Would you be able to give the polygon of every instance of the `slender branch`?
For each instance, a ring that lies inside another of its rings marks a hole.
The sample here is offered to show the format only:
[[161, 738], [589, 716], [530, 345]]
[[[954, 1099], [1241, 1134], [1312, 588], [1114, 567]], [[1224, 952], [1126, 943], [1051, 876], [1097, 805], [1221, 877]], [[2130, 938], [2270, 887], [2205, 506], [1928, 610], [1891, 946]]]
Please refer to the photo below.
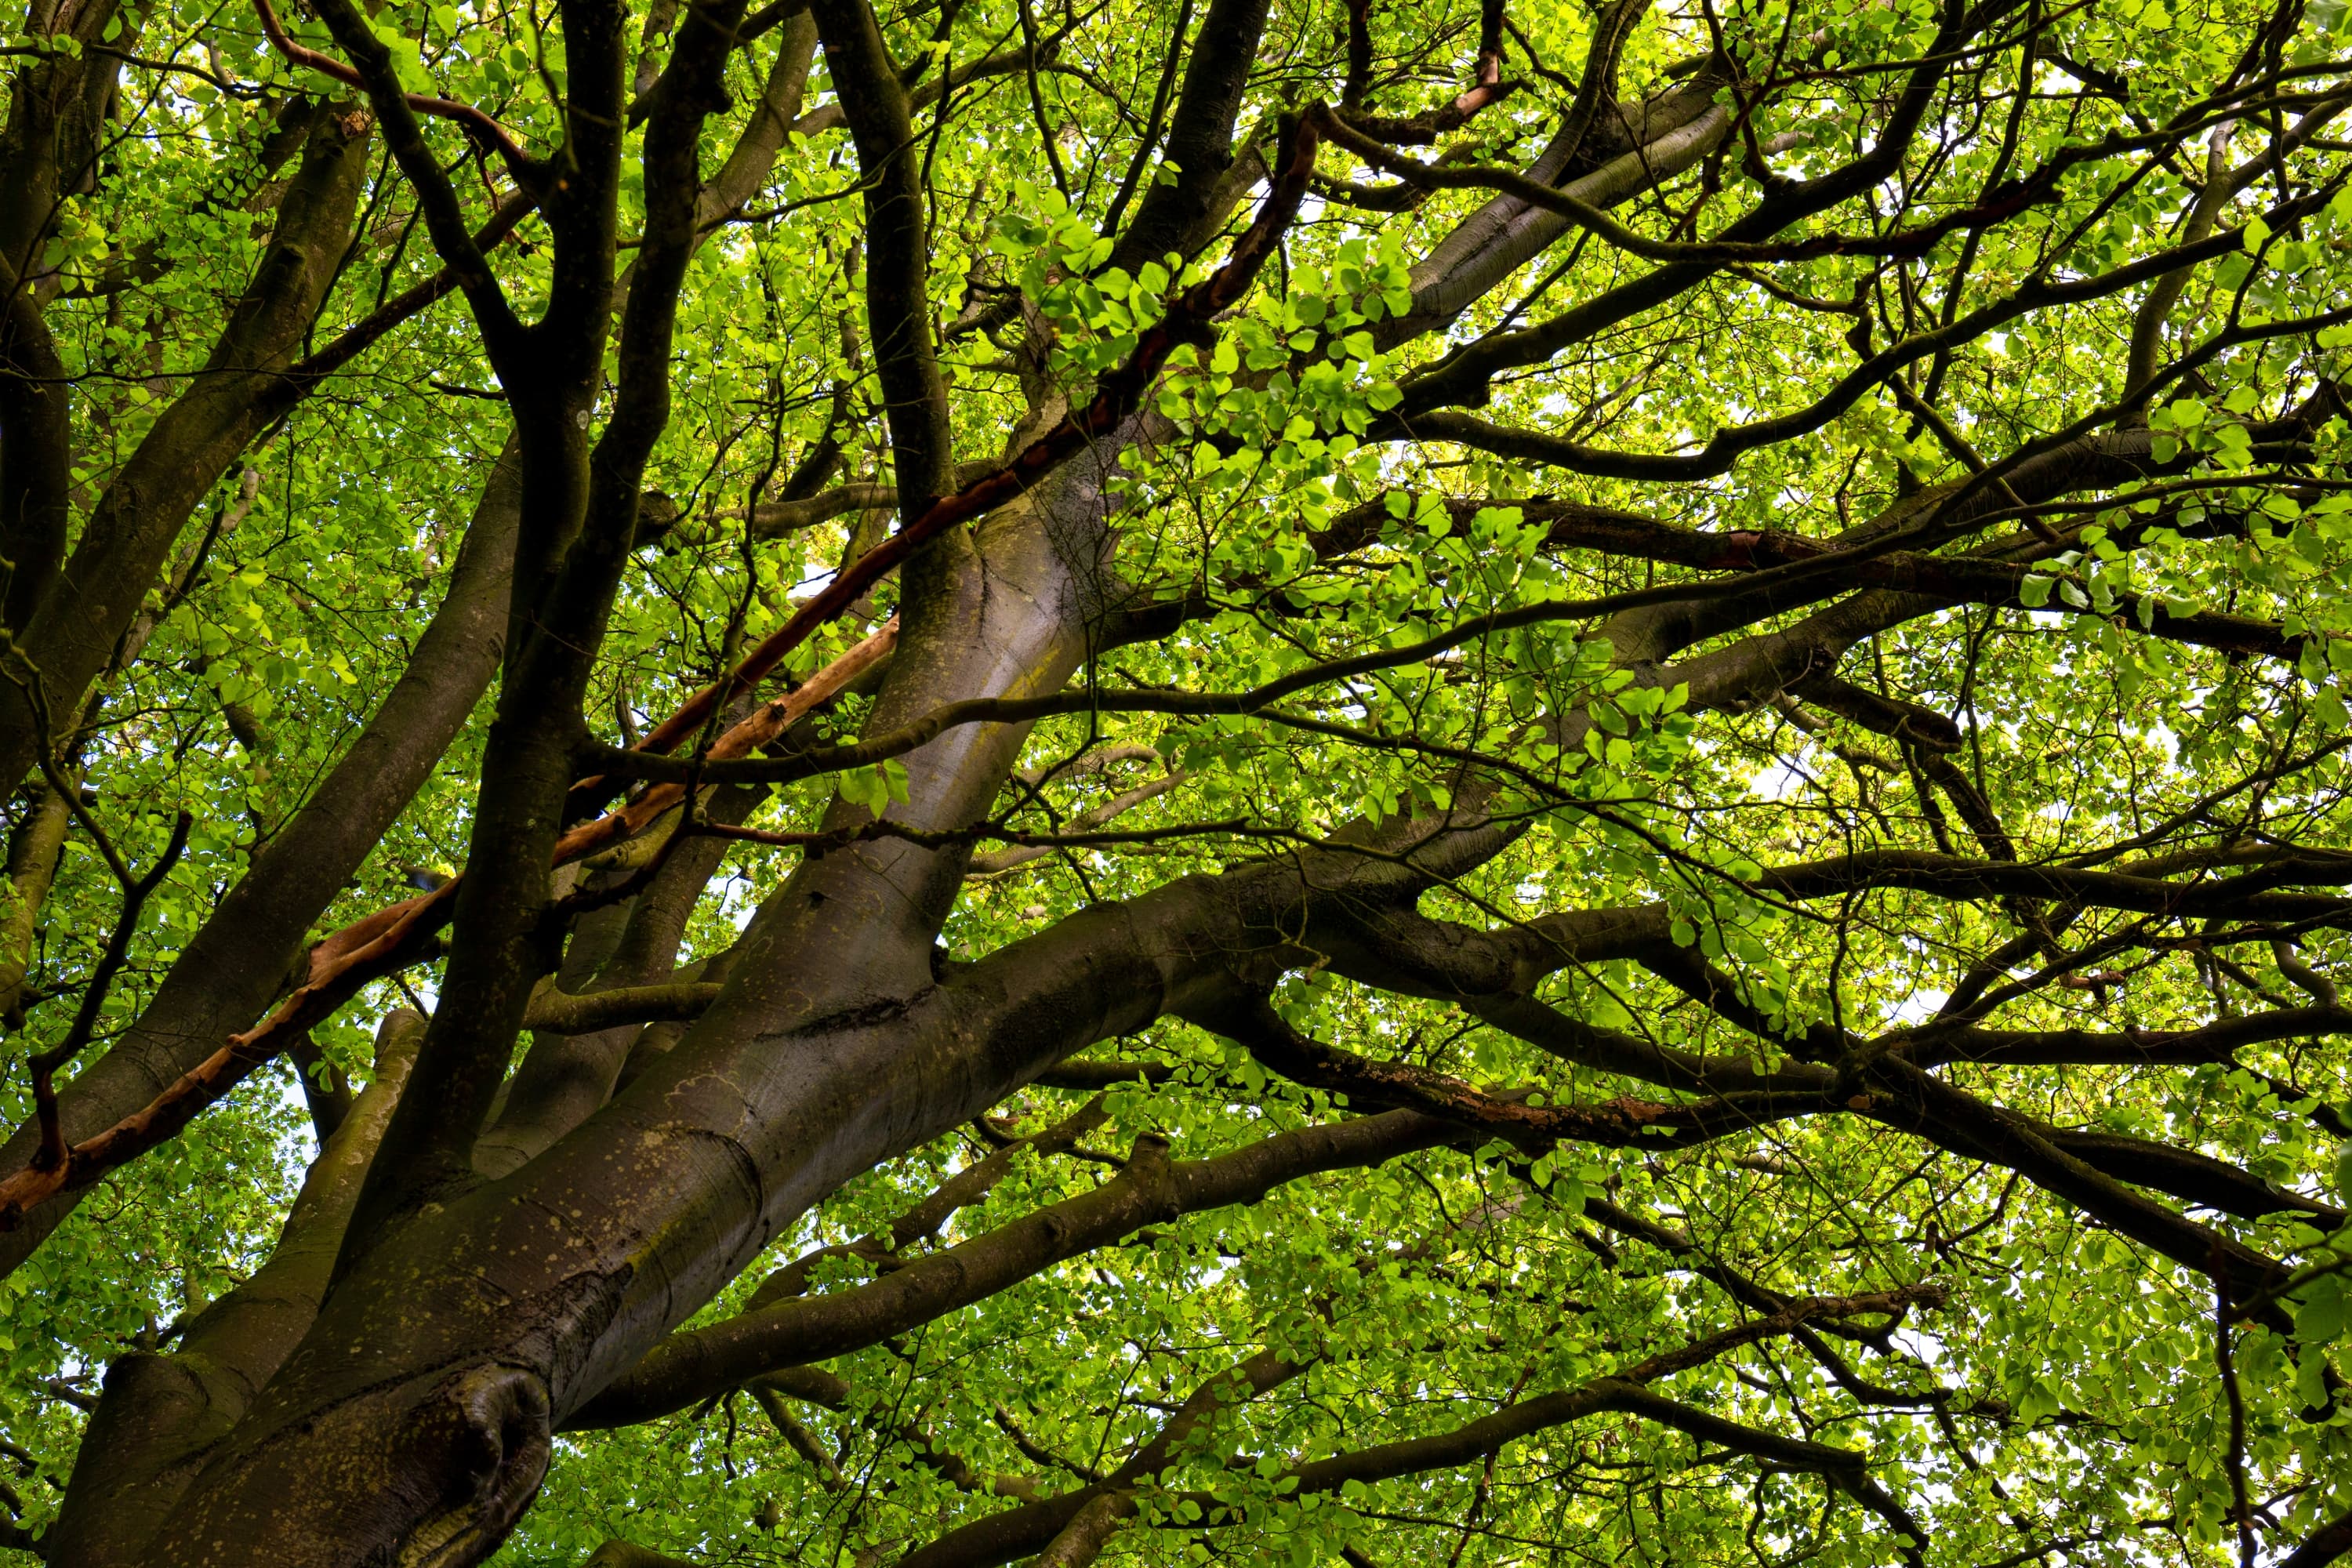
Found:
[[[499, 121], [472, 105], [436, 96], [404, 92], [400, 97], [412, 110], [457, 122], [476, 142], [498, 153], [520, 187], [535, 189], [544, 170], [524, 151]], [[370, 86], [360, 71], [349, 64], [296, 43], [287, 33], [268, 0], [252, 0], [261, 26], [272, 47], [292, 65], [308, 68], [349, 86], [365, 89]]]
[[1280, 1134], [1226, 1154], [1197, 1162], [1171, 1162], [1158, 1140], [1140, 1141], [1121, 1173], [1090, 1193], [1055, 1204], [956, 1246], [913, 1259], [866, 1286], [815, 1297], [786, 1299], [720, 1323], [674, 1333], [569, 1419], [574, 1428], [632, 1425], [678, 1409], [774, 1368], [823, 1360], [885, 1339], [995, 1293], [1056, 1264], [1185, 1213], [1255, 1202], [1276, 1186], [1319, 1172], [1369, 1165], [1465, 1137], [1459, 1126], [1406, 1111]]
[[1297, 212], [1311, 172], [1316, 138], [1310, 127], [1293, 126], [1276, 181], [1253, 226], [1235, 245], [1223, 268], [1172, 301], [1165, 318], [1143, 334], [1129, 362], [1102, 376], [1092, 402], [1072, 412], [998, 470], [932, 503], [887, 541], [865, 554], [752, 650], [724, 680], [704, 689], [646, 738], [641, 750], [655, 754], [667, 753], [700, 727], [713, 710], [762, 679], [816, 628], [840, 615], [928, 541], [1009, 500], [1126, 421], [1176, 347], [1212, 341], [1216, 318], [1244, 293]]
[[[1817, 1473], [1878, 1515], [1901, 1539], [1900, 1555], [1916, 1563], [1927, 1538], [1918, 1521], [1868, 1475], [1868, 1454], [1745, 1426], [1657, 1394], [1647, 1384], [1709, 1363], [1738, 1347], [1792, 1332], [1807, 1324], [1903, 1311], [1944, 1300], [1942, 1289], [1930, 1285], [1870, 1295], [1793, 1300], [1781, 1310], [1644, 1358], [1615, 1374], [1514, 1404], [1490, 1415], [1440, 1433], [1387, 1443], [1278, 1470], [1274, 1477], [1281, 1495], [1328, 1492], [1482, 1461], [1496, 1449], [1551, 1428], [1605, 1413], [1622, 1413], [1686, 1432], [1765, 1463]], [[1044, 1550], [1097, 1500], [1157, 1472], [1177, 1450], [1166, 1430], [1114, 1479], [966, 1524], [902, 1560], [902, 1568], [968, 1568], [1004, 1563]], [[1280, 1381], [1288, 1366], [1264, 1353], [1228, 1377], [1251, 1393]], [[1213, 1524], [1234, 1520], [1229, 1509], [1211, 1493], [1181, 1493]], [[1237, 1467], [1255, 1464], [1254, 1456], [1234, 1458]]]
[[44, 1173], [62, 1169], [70, 1158], [59, 1117], [53, 1074], [75, 1058], [89, 1042], [112, 984], [127, 959], [146, 901], [175, 866], [186, 847], [194, 819], [185, 810], [178, 812], [166, 848], [143, 876], [124, 882], [121, 908], [101, 957], [85, 984], [81, 1002], [67, 1032], [57, 1044], [30, 1057], [29, 1065], [40, 1132], [40, 1143], [32, 1159], [32, 1169]]

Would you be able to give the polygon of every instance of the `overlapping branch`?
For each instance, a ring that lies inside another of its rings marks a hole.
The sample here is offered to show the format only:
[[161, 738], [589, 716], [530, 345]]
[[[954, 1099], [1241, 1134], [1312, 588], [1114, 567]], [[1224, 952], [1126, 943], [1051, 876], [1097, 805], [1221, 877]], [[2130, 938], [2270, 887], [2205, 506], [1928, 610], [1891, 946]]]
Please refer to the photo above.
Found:
[[[1544, 1431], [1607, 1413], [1631, 1415], [1776, 1467], [1815, 1474], [1877, 1515], [1895, 1537], [1895, 1550], [1906, 1562], [1918, 1563], [1928, 1537], [1918, 1521], [1869, 1473], [1870, 1457], [1859, 1451], [1746, 1426], [1659, 1393], [1650, 1385], [1759, 1342], [1845, 1319], [1901, 1313], [1944, 1300], [1940, 1287], [1924, 1285], [1870, 1295], [1795, 1300], [1774, 1312], [1635, 1362], [1616, 1374], [1510, 1404], [1494, 1414], [1449, 1429], [1278, 1468], [1272, 1478], [1280, 1495], [1325, 1493], [1466, 1465]], [[1162, 1433], [1104, 1481], [980, 1519], [950, 1531], [904, 1559], [905, 1568], [983, 1568], [1045, 1550], [1088, 1511], [1129, 1513], [1129, 1494], [1189, 1457], [1170, 1433], [1196, 1403], [1190, 1401]], [[1228, 1384], [1255, 1393], [1278, 1384], [1296, 1369], [1267, 1352], [1227, 1373]], [[1160, 1492], [1168, 1506], [1188, 1501], [1211, 1528], [1242, 1522], [1235, 1510], [1209, 1492]], [[1223, 1387], [1213, 1391], [1219, 1406], [1232, 1402], [1234, 1394]], [[1257, 1457], [1243, 1454], [1233, 1463], [1255, 1466]]]
[[[403, 101], [415, 112], [448, 120], [461, 127], [473, 141], [501, 157], [511, 177], [525, 190], [535, 189], [542, 171], [539, 163], [522, 149], [507, 128], [477, 106], [427, 94], [403, 93]], [[353, 66], [295, 43], [285, 30], [269, 0], [253, 0], [257, 15], [272, 47], [292, 65], [312, 70], [348, 86], [366, 89], [367, 81]]]

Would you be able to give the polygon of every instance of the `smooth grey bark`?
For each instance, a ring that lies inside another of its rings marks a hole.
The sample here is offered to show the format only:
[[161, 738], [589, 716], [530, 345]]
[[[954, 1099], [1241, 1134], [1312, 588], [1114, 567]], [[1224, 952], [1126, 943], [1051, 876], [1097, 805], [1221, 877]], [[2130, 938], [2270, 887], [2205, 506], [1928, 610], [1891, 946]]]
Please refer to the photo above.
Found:
[[[1567, 232], [1570, 221], [1562, 215], [1505, 196], [1489, 203], [1457, 228], [1412, 270], [1411, 328], [1424, 331], [1451, 321]], [[1728, 111], [1712, 100], [1718, 84], [1712, 77], [1666, 91], [1642, 117], [1643, 140], [1613, 160], [1560, 187], [1569, 195], [1594, 207], [1613, 207], [1664, 178], [1683, 173], [1720, 144], [1733, 123]], [[1556, 138], [1528, 172], [1528, 177], [1549, 184], [1556, 182], [1579, 147], [1564, 133]]]

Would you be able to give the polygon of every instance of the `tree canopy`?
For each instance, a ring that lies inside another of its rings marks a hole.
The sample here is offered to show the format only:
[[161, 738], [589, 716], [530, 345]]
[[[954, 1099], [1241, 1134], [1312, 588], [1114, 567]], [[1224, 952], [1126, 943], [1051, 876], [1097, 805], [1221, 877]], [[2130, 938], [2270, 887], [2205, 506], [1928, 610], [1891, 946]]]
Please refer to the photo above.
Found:
[[63, 1566], [1188, 1563], [2323, 1564], [2352, 1553], [2352, 724], [2351, 35], [2330, 0], [33, 0], [7, 37], [0, 167], [0, 1546]]

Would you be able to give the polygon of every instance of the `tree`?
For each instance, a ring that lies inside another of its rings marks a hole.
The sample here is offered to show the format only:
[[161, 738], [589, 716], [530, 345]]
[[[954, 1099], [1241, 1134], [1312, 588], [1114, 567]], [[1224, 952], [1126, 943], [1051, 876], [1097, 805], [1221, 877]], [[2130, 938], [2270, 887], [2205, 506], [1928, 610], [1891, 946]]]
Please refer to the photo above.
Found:
[[813, 0], [216, 7], [35, 0], [15, 36], [0, 171], [0, 766], [12, 788], [0, 967], [12, 1138], [0, 1156], [10, 1545], [59, 1564], [792, 1562], [2284, 1562], [2352, 1553], [2348, 1093], [2352, 513], [2340, 349], [2352, 339], [2352, 78], [2336, 5], [2131, 0], [1559, 5]]

